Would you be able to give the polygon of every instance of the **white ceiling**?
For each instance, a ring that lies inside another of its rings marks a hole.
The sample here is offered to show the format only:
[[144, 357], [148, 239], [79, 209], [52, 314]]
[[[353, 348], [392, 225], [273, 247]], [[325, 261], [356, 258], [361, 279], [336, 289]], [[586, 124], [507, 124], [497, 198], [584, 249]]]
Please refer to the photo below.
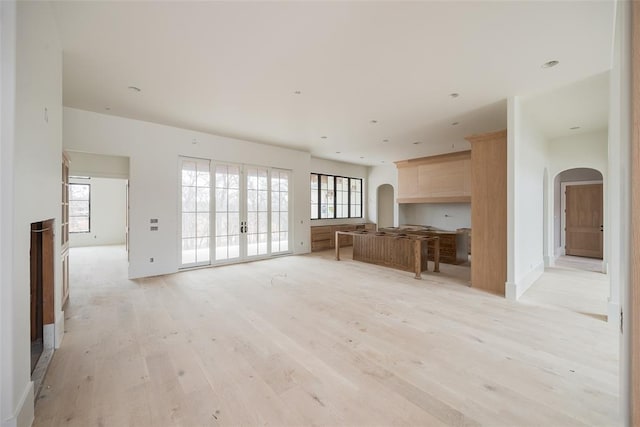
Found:
[[528, 114], [533, 117], [537, 124], [549, 139], [606, 129], [608, 125], [609, 101], [609, 72], [604, 72], [563, 87], [524, 98], [523, 103]]
[[[615, 1], [602, 1], [398, 2], [110, 2], [56, 2], [54, 6], [64, 52], [64, 105], [309, 151], [315, 156], [370, 165], [468, 148], [463, 136], [506, 127], [506, 97], [551, 92], [581, 80], [583, 91], [599, 91], [602, 76], [610, 67]], [[575, 125], [607, 124], [601, 106], [575, 101], [570, 111], [555, 109], [548, 135]], [[546, 70], [540, 65], [549, 60], [560, 60], [560, 65]], [[576, 95], [576, 91], [563, 91], [559, 97]], [[138, 86], [142, 92], [130, 91], [127, 86]], [[461, 95], [455, 99], [448, 96], [455, 91]]]

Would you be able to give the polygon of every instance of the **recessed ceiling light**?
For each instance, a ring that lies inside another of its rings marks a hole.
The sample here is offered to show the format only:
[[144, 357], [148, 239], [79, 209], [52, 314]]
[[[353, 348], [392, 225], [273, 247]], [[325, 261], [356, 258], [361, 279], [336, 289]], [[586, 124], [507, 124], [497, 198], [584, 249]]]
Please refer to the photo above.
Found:
[[418, 145], [422, 143], [421, 141], [417, 141], [413, 142], [414, 145]]
[[294, 90], [294, 94], [299, 95], [302, 93], [300, 90], [296, 90], [295, 92]]
[[360, 156], [360, 159], [364, 159], [364, 156]]
[[107, 111], [110, 111], [112, 109], [109, 107], [105, 107], [106, 112]]
[[554, 67], [559, 64], [559, 61], [555, 60], [550, 60], [552, 61], [544, 62], [546, 63], [542, 64], [542, 68], [550, 68]]
[[384, 143], [388, 143], [389, 141], [389, 139], [383, 139], [382, 143], [383, 142]]
[[571, 130], [575, 130], [580, 129], [580, 126], [574, 126], [569, 129]]
[[196, 138], [195, 137], [192, 141], [192, 144], [197, 144], [197, 142], [198, 142]]
[[455, 126], [459, 124], [460, 123], [456, 121], [456, 122], [451, 123], [452, 126]]
[[460, 94], [459, 93], [455, 93], [455, 92], [448, 95], [452, 98], [456, 98], [460, 96]]
[[327, 139], [327, 136], [322, 136], [319, 138], [323, 139]]
[[374, 124], [378, 123], [378, 121], [374, 119], [375, 120], [370, 120], [370, 123]]
[[381, 163], [385, 163], [384, 159], [382, 162], [381, 160]]
[[141, 92], [141, 89], [135, 86], [129, 86], [128, 89], [129, 89], [136, 92]]

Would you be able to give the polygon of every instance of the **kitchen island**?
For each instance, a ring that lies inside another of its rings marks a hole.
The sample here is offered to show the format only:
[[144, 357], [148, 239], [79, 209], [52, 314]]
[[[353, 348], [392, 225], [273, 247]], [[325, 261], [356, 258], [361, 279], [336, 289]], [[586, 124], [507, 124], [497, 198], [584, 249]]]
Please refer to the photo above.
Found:
[[[402, 225], [398, 227], [390, 227], [378, 229], [382, 232], [393, 235], [401, 235], [431, 237], [439, 237], [440, 251], [440, 261], [447, 264], [463, 264], [468, 262], [468, 240], [469, 232], [463, 229], [452, 231], [444, 230], [429, 226], [421, 225]], [[433, 261], [432, 250], [429, 259]]]
[[415, 273], [415, 278], [420, 280], [422, 271], [428, 271], [428, 261], [430, 256], [434, 263], [434, 272], [439, 272], [440, 248], [440, 236], [420, 236], [416, 235], [392, 234], [381, 232], [353, 231], [343, 232], [337, 231], [335, 235], [335, 250], [336, 260], [340, 261], [340, 253], [341, 237], [349, 236], [353, 242], [353, 260], [375, 264]]

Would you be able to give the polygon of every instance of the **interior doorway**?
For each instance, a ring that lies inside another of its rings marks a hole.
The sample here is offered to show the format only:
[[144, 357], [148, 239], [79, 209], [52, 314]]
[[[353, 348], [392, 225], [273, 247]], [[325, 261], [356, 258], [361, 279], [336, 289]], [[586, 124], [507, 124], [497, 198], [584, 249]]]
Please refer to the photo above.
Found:
[[576, 183], [574, 184], [565, 184], [564, 188], [565, 210], [565, 255], [603, 259], [603, 183]]
[[554, 256], [556, 264], [566, 264], [573, 268], [592, 271], [603, 272], [604, 236], [606, 232], [604, 228], [604, 213], [603, 174], [597, 170], [590, 168], [574, 168], [563, 171], [556, 175], [554, 182], [553, 216], [554, 220], [553, 229]]
[[394, 225], [394, 190], [392, 185], [388, 184], [382, 184], [377, 189], [377, 224], [378, 228], [393, 227]]

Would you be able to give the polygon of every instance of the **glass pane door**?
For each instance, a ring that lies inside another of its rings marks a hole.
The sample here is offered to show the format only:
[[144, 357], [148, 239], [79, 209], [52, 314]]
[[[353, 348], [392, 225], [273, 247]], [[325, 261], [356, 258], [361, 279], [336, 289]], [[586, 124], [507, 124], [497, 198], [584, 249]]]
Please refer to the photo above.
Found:
[[191, 159], [183, 158], [181, 162], [181, 197], [182, 201], [181, 208], [181, 266], [205, 265], [210, 263], [210, 196], [211, 192], [210, 183], [210, 161], [201, 159]]
[[271, 179], [271, 253], [279, 253], [289, 251], [289, 189], [290, 172], [281, 170], [272, 170]]
[[241, 255], [240, 248], [240, 215], [241, 203], [240, 184], [241, 178], [240, 167], [236, 165], [224, 165], [220, 164], [215, 166], [215, 261], [225, 261], [239, 259]]
[[268, 254], [268, 237], [269, 233], [268, 226], [268, 199], [269, 195], [268, 184], [268, 168], [246, 167], [246, 227], [245, 231], [246, 245], [246, 256], [251, 257]]

